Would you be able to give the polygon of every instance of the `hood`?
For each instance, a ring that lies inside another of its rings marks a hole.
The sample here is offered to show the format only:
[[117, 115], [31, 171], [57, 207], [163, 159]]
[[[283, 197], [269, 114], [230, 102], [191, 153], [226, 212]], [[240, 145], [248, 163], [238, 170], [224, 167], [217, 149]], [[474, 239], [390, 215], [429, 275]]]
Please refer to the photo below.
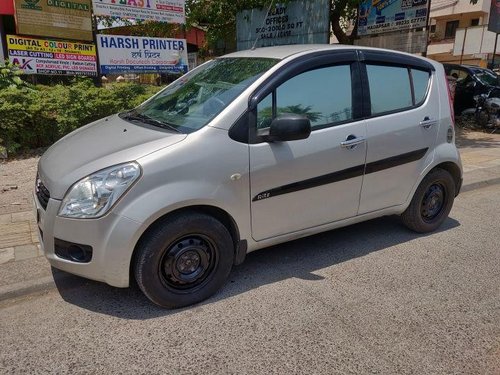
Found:
[[39, 162], [39, 174], [41, 179], [50, 192], [51, 197], [57, 199], [63, 199], [64, 195], [70, 186], [79, 180], [97, 171], [114, 165], [136, 160], [143, 156], [179, 142], [186, 138], [186, 134], [173, 133], [167, 130], [149, 125], [144, 125], [128, 122], [122, 119], [117, 114], [80, 128], [61, 139], [52, 146], [44, 153]]

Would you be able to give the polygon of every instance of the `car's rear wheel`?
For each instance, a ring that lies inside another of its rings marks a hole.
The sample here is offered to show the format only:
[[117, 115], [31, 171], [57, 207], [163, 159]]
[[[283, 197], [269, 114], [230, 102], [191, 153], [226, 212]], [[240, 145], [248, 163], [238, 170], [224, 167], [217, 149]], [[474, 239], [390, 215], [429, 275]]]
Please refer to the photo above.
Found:
[[185, 212], [166, 219], [156, 224], [140, 241], [135, 259], [135, 277], [140, 288], [149, 299], [160, 306], [171, 308], [178, 308], [199, 302], [209, 297], [219, 289], [225, 282], [231, 270], [234, 257], [234, 249], [231, 236], [226, 227], [213, 217], [201, 213]]
[[448, 216], [453, 204], [455, 195], [455, 184], [452, 176], [446, 170], [440, 169], [435, 169], [428, 174], [421, 182], [416, 191], [409, 206], [401, 216], [403, 223], [411, 230], [421, 233], [431, 232], [438, 228]]

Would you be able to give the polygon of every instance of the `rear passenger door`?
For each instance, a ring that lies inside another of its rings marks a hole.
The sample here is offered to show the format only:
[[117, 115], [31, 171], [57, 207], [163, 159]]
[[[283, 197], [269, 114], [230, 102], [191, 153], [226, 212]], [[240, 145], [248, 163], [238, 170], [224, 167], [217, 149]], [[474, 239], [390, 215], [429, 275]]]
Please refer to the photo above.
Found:
[[439, 102], [438, 85], [433, 65], [423, 60], [404, 55], [370, 51], [363, 51], [361, 69], [362, 74], [367, 132], [367, 157], [359, 210], [360, 215], [389, 207], [403, 204], [408, 198], [423, 169], [432, 161], [439, 122]]

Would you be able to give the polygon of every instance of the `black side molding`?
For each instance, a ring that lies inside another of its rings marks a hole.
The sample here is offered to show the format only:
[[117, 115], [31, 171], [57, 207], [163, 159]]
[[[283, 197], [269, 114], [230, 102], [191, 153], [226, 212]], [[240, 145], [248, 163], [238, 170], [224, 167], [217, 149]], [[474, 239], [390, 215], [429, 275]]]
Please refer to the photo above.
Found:
[[363, 165], [363, 164], [335, 172], [296, 182], [271, 189], [257, 194], [252, 200], [253, 202], [293, 192], [312, 188], [344, 180], [361, 176], [365, 174], [373, 173], [419, 160], [424, 157], [428, 150], [427, 148], [417, 150], [376, 161]]

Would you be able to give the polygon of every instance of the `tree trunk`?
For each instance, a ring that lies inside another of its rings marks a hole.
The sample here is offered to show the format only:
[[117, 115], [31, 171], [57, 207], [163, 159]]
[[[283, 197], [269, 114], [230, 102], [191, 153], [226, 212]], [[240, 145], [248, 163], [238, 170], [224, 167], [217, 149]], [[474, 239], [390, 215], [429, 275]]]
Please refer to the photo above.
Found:
[[330, 9], [330, 20], [332, 28], [333, 33], [338, 40], [340, 44], [346, 44], [353, 45], [355, 37], [357, 33], [358, 23], [356, 19], [353, 30], [350, 35], [347, 35], [345, 31], [341, 28], [341, 17], [340, 12], [334, 9]]

